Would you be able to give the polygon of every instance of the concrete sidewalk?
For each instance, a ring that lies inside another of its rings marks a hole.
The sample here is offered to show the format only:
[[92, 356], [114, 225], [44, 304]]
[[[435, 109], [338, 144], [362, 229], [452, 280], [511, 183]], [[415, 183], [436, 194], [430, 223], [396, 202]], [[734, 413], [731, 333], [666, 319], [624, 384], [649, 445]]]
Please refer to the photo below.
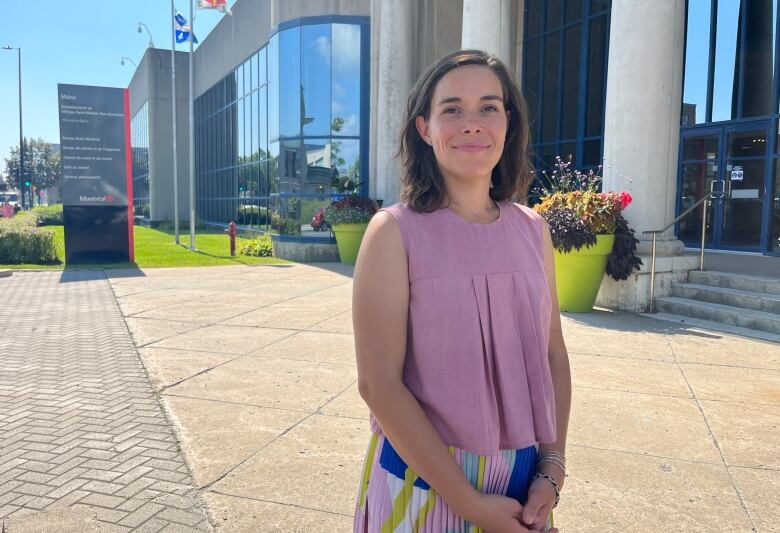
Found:
[[[351, 321], [351, 269], [331, 264], [160, 270], [147, 270], [141, 278], [111, 277], [112, 285], [150, 376], [177, 426], [184, 452], [218, 526], [225, 531], [348, 531], [351, 527], [354, 495], [368, 438], [367, 410], [357, 393]], [[776, 447], [780, 439], [780, 349], [778, 345], [668, 324], [636, 315], [600, 311], [564, 317], [565, 336], [571, 359], [574, 389], [568, 451], [570, 472], [556, 519], [564, 531], [772, 531], [780, 521], [780, 462]]]
[[[107, 272], [110, 284], [156, 393], [173, 424], [195, 488], [186, 497], [205, 504], [218, 531], [351, 531], [354, 496], [368, 440], [367, 410], [357, 393], [351, 318], [351, 268], [337, 264], [221, 267]], [[555, 524], [569, 532], [680, 531], [689, 532], [774, 531], [780, 522], [780, 461], [776, 450], [780, 437], [780, 345], [676, 326], [634, 315], [601, 311], [564, 317], [564, 331], [572, 365], [574, 397], [569, 433], [569, 473]], [[22, 516], [45, 518], [48, 514], [21, 506]], [[103, 314], [106, 308], [87, 301], [80, 308]], [[180, 519], [173, 527], [187, 530]], [[51, 274], [22, 274], [31, 278]]]

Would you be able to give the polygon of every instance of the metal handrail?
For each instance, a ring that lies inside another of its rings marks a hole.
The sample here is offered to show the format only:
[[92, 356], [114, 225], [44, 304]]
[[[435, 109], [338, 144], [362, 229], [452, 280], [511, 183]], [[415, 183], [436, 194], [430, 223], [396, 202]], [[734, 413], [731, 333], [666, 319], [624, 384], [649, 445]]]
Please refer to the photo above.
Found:
[[671, 222], [662, 229], [644, 231], [643, 234], [652, 234], [652, 250], [651, 267], [650, 290], [650, 313], [654, 313], [654, 286], [655, 270], [656, 248], [656, 242], [657, 234], [664, 232], [697, 208], [699, 204], [703, 204], [702, 211], [701, 245], [700, 256], [700, 266], [699, 270], [702, 271], [704, 266], [704, 251], [706, 227], [707, 215], [707, 200], [713, 197], [714, 192], [709, 192], [692, 206], [678, 216]]

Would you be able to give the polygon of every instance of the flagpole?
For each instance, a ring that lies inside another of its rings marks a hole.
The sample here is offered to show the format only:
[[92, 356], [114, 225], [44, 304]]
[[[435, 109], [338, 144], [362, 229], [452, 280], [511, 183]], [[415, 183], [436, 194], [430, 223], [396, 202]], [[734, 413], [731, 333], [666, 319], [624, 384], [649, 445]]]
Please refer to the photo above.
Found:
[[195, 213], [194, 154], [194, 108], [193, 85], [193, 51], [194, 29], [193, 0], [189, 0], [190, 16], [189, 53], [189, 182], [190, 188], [189, 192], [190, 212], [190, 251], [197, 251], [195, 244]]
[[174, 218], [175, 243], [180, 245], [179, 213], [178, 192], [178, 171], [177, 148], [177, 97], [176, 84], [175, 61], [176, 25], [174, 0], [171, 0], [172, 40], [171, 60], [172, 78], [172, 120], [173, 142], [173, 178]]

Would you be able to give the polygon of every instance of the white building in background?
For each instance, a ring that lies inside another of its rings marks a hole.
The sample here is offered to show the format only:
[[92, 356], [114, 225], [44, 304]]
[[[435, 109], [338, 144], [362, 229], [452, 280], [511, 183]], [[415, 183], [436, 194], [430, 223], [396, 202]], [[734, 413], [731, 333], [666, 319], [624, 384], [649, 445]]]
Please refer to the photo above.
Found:
[[[480, 48], [496, 54], [515, 71], [530, 108], [535, 167], [550, 168], [556, 155], [572, 159], [576, 168], [595, 168], [604, 163], [604, 189], [630, 191], [635, 201], [624, 213], [641, 240], [640, 249], [649, 268], [649, 240], [642, 232], [661, 229], [706, 193], [714, 191], [705, 232], [708, 267], [780, 276], [780, 168], [777, 164], [780, 79], [778, 72], [777, 0], [666, 0], [658, 3], [627, 0], [325, 0], [290, 2], [282, 0], [237, 0], [231, 17], [225, 17], [195, 51], [197, 213], [200, 221], [221, 226], [234, 219], [247, 228], [271, 232], [289, 257], [308, 260], [334, 258], [334, 240], [326, 233], [309, 230], [311, 214], [338, 193], [328, 181], [352, 174], [362, 182], [361, 193], [392, 205], [399, 197], [397, 139], [406, 99], [414, 81], [435, 59], [458, 48]], [[170, 146], [170, 57], [165, 50], [148, 50], [131, 83], [134, 142], [137, 209], [151, 223], [173, 218]], [[660, 294], [699, 262], [685, 254], [700, 242], [701, 214], [698, 210], [659, 236], [657, 288]], [[645, 269], [625, 282], [604, 281], [599, 303], [635, 311], [648, 306], [648, 275]], [[187, 63], [178, 53], [179, 198], [187, 199]], [[187, 219], [188, 205], [180, 201], [182, 219]]]

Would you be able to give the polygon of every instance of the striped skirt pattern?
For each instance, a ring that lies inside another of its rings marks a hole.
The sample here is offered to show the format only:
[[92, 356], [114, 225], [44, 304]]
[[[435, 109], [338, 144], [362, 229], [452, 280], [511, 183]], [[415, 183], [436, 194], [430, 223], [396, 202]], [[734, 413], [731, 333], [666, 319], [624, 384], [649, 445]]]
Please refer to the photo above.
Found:
[[[429, 485], [405, 464], [384, 435], [372, 432], [357, 498], [354, 525], [354, 533], [473, 533], [482, 531], [455, 514]], [[537, 453], [535, 445], [524, 449], [512, 450], [503, 450], [493, 455], [478, 455], [458, 448], [450, 447], [450, 452], [472, 485], [482, 493], [507, 495], [525, 503], [531, 478], [535, 472]]]

